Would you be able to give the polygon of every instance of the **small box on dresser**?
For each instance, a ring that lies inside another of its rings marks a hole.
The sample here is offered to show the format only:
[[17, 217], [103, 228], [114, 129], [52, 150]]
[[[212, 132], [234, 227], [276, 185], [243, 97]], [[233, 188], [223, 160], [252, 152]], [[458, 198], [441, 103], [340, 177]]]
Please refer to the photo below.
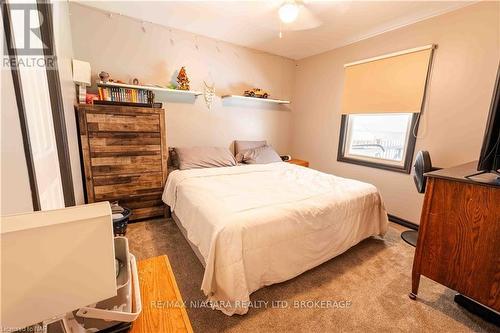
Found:
[[85, 181], [86, 199], [87, 203], [102, 201], [118, 201], [121, 205], [132, 209], [131, 220], [141, 219], [161, 216], [165, 213], [165, 207], [161, 199], [163, 189], [167, 176], [167, 153], [165, 111], [160, 108], [79, 104], [76, 108], [78, 119], [81, 155]]

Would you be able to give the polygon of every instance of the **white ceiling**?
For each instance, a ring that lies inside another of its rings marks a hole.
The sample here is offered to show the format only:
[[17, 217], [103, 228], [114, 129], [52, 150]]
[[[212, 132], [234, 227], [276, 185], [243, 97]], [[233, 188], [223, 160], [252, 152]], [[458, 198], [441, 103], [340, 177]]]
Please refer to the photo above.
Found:
[[279, 36], [280, 24], [277, 11], [282, 1], [278, 0], [262, 1], [100, 1], [79, 1], [88, 6], [181, 30], [294, 59], [299, 59], [324, 52], [390, 30], [463, 7], [474, 2], [457, 1], [306, 1], [306, 6], [324, 23], [320, 27], [301, 31], [284, 31], [281, 40]]

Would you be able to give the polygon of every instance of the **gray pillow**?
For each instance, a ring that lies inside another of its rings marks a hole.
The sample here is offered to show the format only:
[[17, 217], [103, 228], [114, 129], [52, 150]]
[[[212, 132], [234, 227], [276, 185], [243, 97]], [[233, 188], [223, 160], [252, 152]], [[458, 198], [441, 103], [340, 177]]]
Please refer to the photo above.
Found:
[[282, 160], [278, 154], [271, 146], [265, 145], [266, 146], [250, 149], [244, 151], [239, 153], [236, 157], [237, 160], [247, 164], [264, 164], [276, 162], [282, 162]]
[[181, 170], [197, 168], [225, 167], [226, 166], [236, 166], [237, 162], [229, 149], [220, 147], [177, 147], [174, 148], [177, 158], [180, 171]]
[[265, 140], [261, 141], [241, 141], [237, 140], [234, 142], [235, 154], [235, 155], [246, 150], [265, 146], [267, 143]]

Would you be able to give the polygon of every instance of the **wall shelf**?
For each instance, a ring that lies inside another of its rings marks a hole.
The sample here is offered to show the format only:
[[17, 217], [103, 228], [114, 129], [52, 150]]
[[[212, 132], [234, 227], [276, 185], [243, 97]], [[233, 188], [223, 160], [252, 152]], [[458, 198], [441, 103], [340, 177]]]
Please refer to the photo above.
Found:
[[223, 99], [228, 99], [239, 100], [243, 101], [244, 100], [248, 101], [261, 102], [267, 103], [282, 104], [290, 104], [290, 101], [286, 100], [273, 99], [267, 98], [268, 99], [254, 97], [250, 97], [238, 95], [224, 95], [220, 97]]
[[198, 91], [188, 90], [190, 91], [184, 90], [180, 90], [161, 87], [144, 85], [146, 86], [126, 84], [109, 82], [107, 83], [97, 83], [98, 86], [105, 87], [115, 87], [135, 89], [140, 89], [152, 91], [156, 93], [171, 95], [176, 96], [185, 96], [196, 97], [203, 94]]

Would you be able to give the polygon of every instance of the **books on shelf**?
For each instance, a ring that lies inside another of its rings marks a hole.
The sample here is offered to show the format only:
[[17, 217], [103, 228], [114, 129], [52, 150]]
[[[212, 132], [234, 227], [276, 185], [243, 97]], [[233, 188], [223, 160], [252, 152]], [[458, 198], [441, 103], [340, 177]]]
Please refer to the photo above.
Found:
[[133, 103], [152, 104], [154, 103], [154, 94], [151, 90], [133, 88], [115, 87], [109, 87], [101, 85], [98, 85], [98, 90], [99, 100], [104, 101]]
[[156, 108], [162, 108], [162, 104], [161, 102], [147, 103], [127, 102], [112, 101], [100, 100], [94, 100], [93, 103], [95, 105], [102, 105], [123, 106], [139, 107]]

